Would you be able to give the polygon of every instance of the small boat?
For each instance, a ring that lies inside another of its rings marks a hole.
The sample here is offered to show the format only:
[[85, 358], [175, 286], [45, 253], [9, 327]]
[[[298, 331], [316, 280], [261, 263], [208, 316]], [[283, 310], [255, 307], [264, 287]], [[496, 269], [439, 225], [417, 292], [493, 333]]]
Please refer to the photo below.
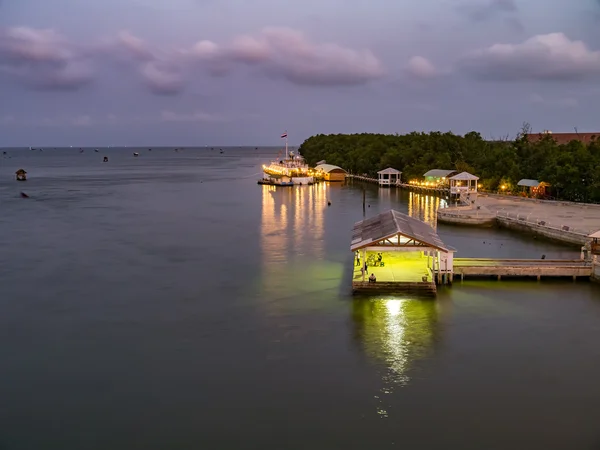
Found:
[[133, 155], [134, 157], [138, 157], [139, 155], [139, 153], [138, 152], [134, 152]]
[[27, 175], [26, 177], [27, 172], [23, 169], [20, 169], [16, 171], [16, 180], [19, 181], [26, 181], [27, 179]]
[[109, 160], [107, 156], [104, 156], [103, 158], [103, 162], [108, 162]]

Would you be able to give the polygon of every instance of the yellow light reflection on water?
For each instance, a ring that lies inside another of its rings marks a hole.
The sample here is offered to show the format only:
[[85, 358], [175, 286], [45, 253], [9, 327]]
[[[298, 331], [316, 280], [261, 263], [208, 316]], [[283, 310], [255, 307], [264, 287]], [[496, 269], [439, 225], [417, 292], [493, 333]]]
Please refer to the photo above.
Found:
[[327, 207], [327, 188], [325, 183], [315, 185], [280, 188], [272, 186], [262, 185], [261, 241], [262, 259], [264, 266], [276, 270], [282, 267], [272, 267], [274, 263], [288, 262], [298, 256], [307, 256], [314, 260], [324, 259], [324, 212]]
[[408, 215], [422, 220], [430, 225], [435, 229], [437, 225], [437, 211], [441, 205], [445, 205], [445, 200], [443, 200], [438, 197], [431, 195], [413, 192], [409, 192], [408, 209]]
[[435, 301], [398, 298], [372, 299], [357, 299], [353, 300], [353, 321], [355, 329], [355, 335], [365, 353], [377, 363], [386, 365], [381, 374], [383, 385], [380, 391], [375, 396], [378, 400], [378, 414], [387, 417], [386, 401], [385, 396], [392, 393], [397, 388], [407, 385], [410, 381], [410, 368], [417, 360], [427, 357], [435, 340], [437, 329], [437, 306]]

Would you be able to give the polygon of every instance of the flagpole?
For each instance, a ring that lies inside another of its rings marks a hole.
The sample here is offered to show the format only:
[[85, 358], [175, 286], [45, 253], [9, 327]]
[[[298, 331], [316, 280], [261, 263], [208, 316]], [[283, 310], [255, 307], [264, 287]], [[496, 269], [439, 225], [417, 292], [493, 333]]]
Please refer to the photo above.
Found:
[[285, 138], [286, 152], [286, 159], [288, 159], [288, 142], [287, 129], [285, 132], [286, 136]]

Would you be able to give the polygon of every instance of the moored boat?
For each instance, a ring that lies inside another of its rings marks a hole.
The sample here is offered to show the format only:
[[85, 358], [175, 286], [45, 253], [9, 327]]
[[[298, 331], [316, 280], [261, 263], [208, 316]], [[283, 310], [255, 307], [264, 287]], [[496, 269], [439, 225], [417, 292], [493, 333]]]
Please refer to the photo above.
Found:
[[271, 178], [276, 178], [274, 179], [285, 177], [289, 178], [292, 184], [303, 185], [313, 184], [315, 180], [312, 171], [305, 162], [303, 157], [298, 152], [290, 151], [288, 149], [288, 134], [286, 132], [281, 135], [281, 138], [285, 138], [285, 157], [273, 161], [268, 165], [263, 165], [263, 172]]

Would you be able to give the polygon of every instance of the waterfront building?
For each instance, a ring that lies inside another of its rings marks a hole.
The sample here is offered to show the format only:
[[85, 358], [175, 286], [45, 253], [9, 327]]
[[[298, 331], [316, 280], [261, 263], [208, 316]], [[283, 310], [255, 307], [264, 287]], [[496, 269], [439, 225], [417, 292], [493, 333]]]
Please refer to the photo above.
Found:
[[[352, 285], [355, 292], [377, 290], [397, 291], [436, 292], [436, 283], [448, 282], [453, 270], [453, 255], [456, 250], [443, 243], [433, 228], [424, 222], [394, 210], [390, 210], [359, 222], [354, 225], [351, 245], [351, 249], [355, 254]], [[375, 276], [376, 282], [368, 282], [371, 274]]]
[[346, 177], [347, 173], [344, 169], [338, 166], [327, 164], [323, 161], [318, 164], [315, 168], [315, 172], [317, 173], [317, 178], [332, 182], [337, 182], [344, 181]]
[[386, 186], [384, 187], [395, 186], [401, 182], [401, 174], [402, 172], [390, 167], [385, 169], [378, 172], [378, 182], [379, 186]]

